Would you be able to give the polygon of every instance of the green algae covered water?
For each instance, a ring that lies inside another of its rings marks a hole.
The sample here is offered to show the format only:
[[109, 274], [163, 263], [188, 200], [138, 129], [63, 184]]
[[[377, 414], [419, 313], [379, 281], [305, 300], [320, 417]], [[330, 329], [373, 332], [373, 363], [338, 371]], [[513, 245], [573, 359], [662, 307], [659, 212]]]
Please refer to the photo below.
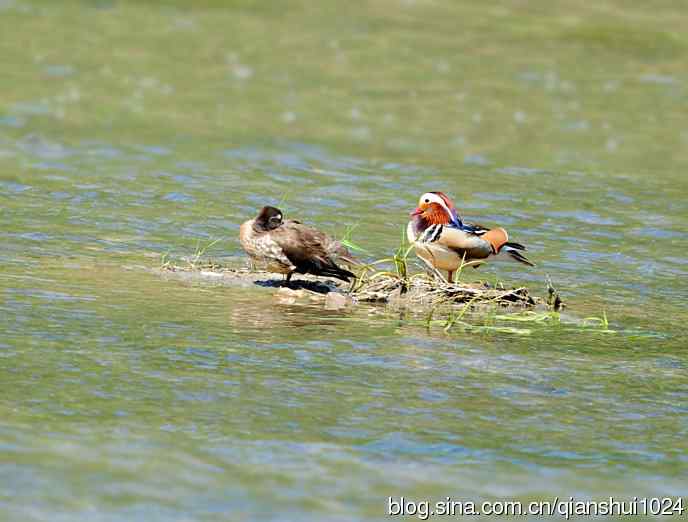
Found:
[[[686, 11], [673, 2], [603, 0], [584, 8], [561, 1], [475, 3], [463, 1], [298, 2], [48, 1], [0, 0], [0, 247], [0, 519], [13, 521], [226, 520], [386, 520], [388, 496], [415, 499], [516, 500], [685, 495], [688, 482], [688, 358], [686, 335], [688, 279], [688, 44]], [[527, 244], [537, 269], [499, 263], [469, 275], [544, 291], [547, 275], [559, 286], [572, 319], [608, 316], [609, 330], [563, 324], [528, 326], [529, 334], [432, 329], [376, 306], [338, 312], [274, 304], [272, 290], [252, 285], [230, 287], [162, 277], [152, 271], [165, 255], [180, 258], [219, 239], [205, 254], [237, 261], [239, 224], [265, 203], [280, 204], [287, 214], [340, 236], [355, 223], [354, 239], [376, 259], [391, 255], [419, 195], [429, 189], [449, 192], [466, 218], [508, 227], [514, 239]]]

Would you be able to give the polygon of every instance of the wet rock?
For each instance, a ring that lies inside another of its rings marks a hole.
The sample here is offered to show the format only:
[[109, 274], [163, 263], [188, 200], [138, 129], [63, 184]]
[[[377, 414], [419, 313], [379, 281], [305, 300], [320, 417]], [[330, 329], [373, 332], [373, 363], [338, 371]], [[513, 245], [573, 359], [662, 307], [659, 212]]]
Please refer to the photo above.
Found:
[[295, 290], [285, 287], [281, 287], [274, 295], [275, 299], [279, 304], [283, 304], [290, 305], [297, 304], [298, 301], [302, 301], [306, 296], [306, 290]]
[[347, 295], [337, 292], [331, 292], [325, 295], [325, 309], [330, 310], [339, 310], [345, 308], [353, 303], [352, 299]]

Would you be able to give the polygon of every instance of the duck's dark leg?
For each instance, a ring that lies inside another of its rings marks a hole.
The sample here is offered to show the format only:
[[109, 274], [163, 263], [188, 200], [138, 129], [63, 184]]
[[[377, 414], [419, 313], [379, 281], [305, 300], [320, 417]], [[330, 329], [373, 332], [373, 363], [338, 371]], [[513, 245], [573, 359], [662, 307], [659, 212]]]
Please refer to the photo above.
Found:
[[294, 272], [289, 272], [286, 276], [286, 281], [287, 283], [290, 282], [291, 277], [293, 273]]
[[454, 283], [454, 271], [448, 271], [448, 279], [447, 279], [449, 283]]

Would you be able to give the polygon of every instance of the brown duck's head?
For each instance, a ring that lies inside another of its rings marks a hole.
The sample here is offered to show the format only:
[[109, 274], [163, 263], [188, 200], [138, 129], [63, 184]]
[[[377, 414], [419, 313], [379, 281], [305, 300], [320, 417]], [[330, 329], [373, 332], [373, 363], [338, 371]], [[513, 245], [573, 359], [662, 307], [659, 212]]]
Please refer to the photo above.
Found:
[[254, 226], [257, 230], [264, 231], [274, 230], [283, 224], [283, 214], [281, 210], [271, 206], [264, 206], [254, 221]]

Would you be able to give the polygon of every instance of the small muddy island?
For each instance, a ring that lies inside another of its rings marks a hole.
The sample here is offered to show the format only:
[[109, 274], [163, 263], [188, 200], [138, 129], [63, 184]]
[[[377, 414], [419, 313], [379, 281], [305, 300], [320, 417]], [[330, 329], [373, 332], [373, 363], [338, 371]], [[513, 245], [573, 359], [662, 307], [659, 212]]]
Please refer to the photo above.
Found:
[[230, 286], [258, 285], [272, 291], [277, 302], [283, 304], [321, 305], [328, 309], [338, 309], [361, 304], [384, 304], [389, 307], [425, 313], [437, 309], [456, 309], [477, 311], [498, 309], [504, 312], [538, 311], [559, 312], [564, 306], [559, 294], [551, 284], [547, 284], [547, 296], [535, 296], [525, 287], [510, 287], [502, 283], [492, 284], [485, 282], [458, 282], [449, 283], [437, 274], [431, 272], [409, 273], [407, 263], [395, 263], [395, 271], [380, 271], [366, 265], [360, 272], [357, 279], [348, 284], [328, 278], [320, 278], [309, 275], [301, 275], [287, 282], [280, 275], [261, 270], [210, 261], [202, 262], [183, 261], [178, 263], [168, 262], [162, 264], [160, 270], [164, 276], [190, 280], [203, 281]]

